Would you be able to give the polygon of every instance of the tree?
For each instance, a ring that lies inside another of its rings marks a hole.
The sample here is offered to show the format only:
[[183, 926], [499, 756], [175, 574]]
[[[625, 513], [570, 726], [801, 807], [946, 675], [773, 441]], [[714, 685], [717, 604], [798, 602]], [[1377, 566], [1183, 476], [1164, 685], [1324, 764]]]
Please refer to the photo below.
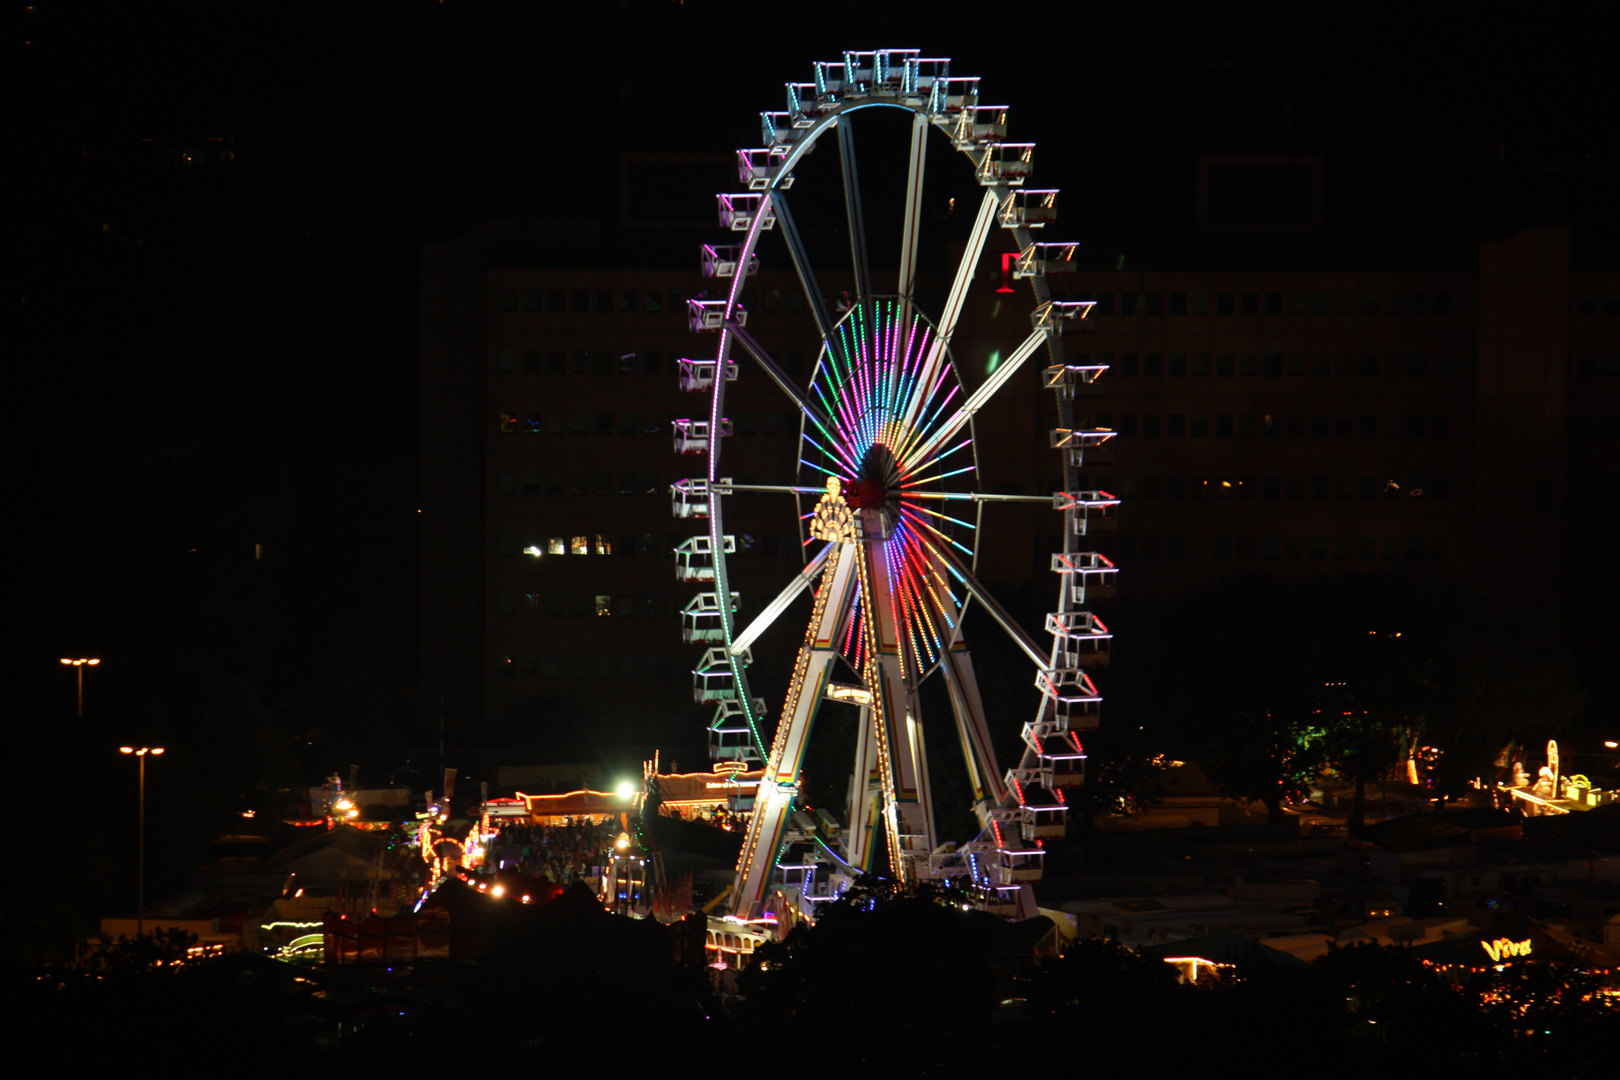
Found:
[[1251, 709], [1232, 717], [1222, 731], [1222, 738], [1207, 745], [1199, 759], [1204, 772], [1226, 795], [1256, 799], [1266, 806], [1269, 824], [1281, 823], [1283, 802], [1319, 775], [1325, 759], [1327, 729], [1320, 714], [1298, 707]]
[[1443, 799], [1464, 793], [1476, 778], [1490, 778], [1496, 771], [1495, 761], [1504, 746], [1513, 741], [1539, 741], [1559, 734], [1584, 707], [1586, 696], [1560, 643], [1549, 631], [1509, 609], [1494, 605], [1474, 590], [1456, 590], [1440, 599], [1440, 616], [1431, 650], [1436, 660], [1424, 674], [1427, 694], [1424, 740], [1439, 751], [1434, 777], [1436, 792]]

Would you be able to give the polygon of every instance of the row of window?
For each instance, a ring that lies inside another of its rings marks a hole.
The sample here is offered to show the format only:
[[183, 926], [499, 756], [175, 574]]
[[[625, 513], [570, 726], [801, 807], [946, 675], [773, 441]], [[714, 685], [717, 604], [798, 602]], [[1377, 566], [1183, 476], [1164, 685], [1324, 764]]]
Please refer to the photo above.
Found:
[[1397, 476], [1379, 474], [1355, 476], [1165, 476], [1144, 476], [1139, 479], [1121, 477], [1117, 495], [1146, 499], [1206, 498], [1321, 499], [1449, 499], [1450, 481], [1445, 477]]
[[[1117, 307], [1115, 292], [1074, 292], [1074, 301], [1095, 301], [1097, 315], [1149, 315], [1294, 316], [1317, 315], [1363, 316], [1450, 315], [1452, 307], [1450, 292], [1387, 292], [1225, 291], [1119, 292]], [[1067, 300], [1068, 294], [1054, 292], [1054, 299]]]
[[508, 676], [563, 678], [632, 678], [691, 677], [691, 658], [683, 655], [662, 655], [639, 653], [596, 653], [563, 655], [552, 652], [545, 655], [509, 653], [501, 656], [499, 673]]
[[[666, 476], [658, 473], [646, 473], [597, 471], [555, 472], [547, 473], [502, 471], [497, 475], [497, 491], [502, 495], [538, 496], [544, 494], [551, 497], [595, 495], [667, 495]], [[777, 474], [764, 474], [759, 482], [769, 485], [778, 484]], [[755, 477], [738, 477], [738, 483], [753, 484]]]
[[[1570, 298], [1570, 314], [1582, 316], [1596, 316], [1599, 311], [1599, 295], [1594, 293], [1571, 293]], [[1601, 298], [1601, 311], [1606, 316], [1620, 316], [1620, 293], [1604, 293]]]
[[1447, 438], [1450, 434], [1450, 417], [1446, 414], [1313, 414], [1143, 414], [1140, 418], [1135, 414], [1104, 414], [1092, 418], [1096, 426], [1117, 431], [1122, 438], [1193, 437], [1242, 438], [1354, 438]]
[[513, 313], [521, 310], [527, 313], [637, 313], [682, 312], [686, 296], [682, 290], [639, 289], [580, 289], [552, 288], [548, 290], [503, 288], [498, 291], [498, 307], [501, 312]]
[[[688, 294], [682, 290], [640, 289], [507, 289], [498, 290], [499, 311], [506, 313], [599, 314], [682, 314]], [[784, 310], [795, 315], [806, 312], [805, 296], [800, 290], [766, 290], [764, 311], [775, 313]], [[755, 310], [756, 290], [746, 290], [741, 298], [745, 310]]]
[[[1219, 353], [1123, 354], [1099, 353], [1095, 363], [1109, 365], [1110, 374], [1126, 377], [1186, 377], [1232, 377], [1373, 377], [1449, 378], [1454, 370], [1448, 355], [1396, 354], [1301, 354]], [[1088, 354], [1080, 354], [1075, 362], [1082, 365], [1092, 363]]]
[[[657, 376], [666, 372], [663, 354], [660, 350], [630, 351], [575, 349], [522, 350], [515, 348], [501, 348], [497, 354], [499, 372], [504, 374], [589, 375], [604, 376], [641, 374]], [[786, 373], [801, 377], [805, 372], [805, 352], [788, 349], [775, 359]], [[751, 356], [741, 355], [734, 359], [742, 371], [757, 371], [757, 363]], [[672, 364], [667, 370], [672, 373], [675, 369]]]
[[[1143, 315], [1354, 316], [1451, 315], [1452, 301], [1450, 292], [1296, 291], [1131, 291], [1073, 292], [1074, 301], [1095, 301], [1098, 315]], [[498, 310], [507, 313], [598, 314], [681, 313], [688, 295], [681, 289], [505, 289], [498, 290]], [[761, 306], [758, 290], [745, 289], [740, 299], [745, 310], [802, 314], [807, 310], [801, 290], [765, 290]], [[1570, 293], [1569, 311], [1577, 316], [1620, 315], [1620, 293]], [[1054, 289], [1052, 298], [1067, 302], [1072, 294]]]
[[[1128, 536], [1098, 538], [1098, 551], [1127, 565], [1133, 560], [1292, 561], [1371, 561], [1444, 562], [1449, 558], [1449, 545], [1446, 537], [1383, 536], [1379, 537], [1315, 536], [1311, 537], [1197, 536]], [[1061, 550], [1061, 537], [1051, 537], [1047, 550]], [[1036, 550], [1037, 563], [1044, 563], [1049, 553]]]
[[[516, 531], [497, 532], [497, 553], [501, 555], [527, 554], [532, 557], [571, 555], [611, 555], [652, 557], [670, 556], [679, 544], [691, 538], [692, 533], [662, 535], [655, 533], [588, 534], [565, 536], [525, 533], [520, 537]], [[746, 557], [757, 555], [774, 559], [781, 554], [782, 546], [778, 534], [734, 534], [735, 554]]]
[[1571, 434], [1577, 437], [1587, 437], [1620, 438], [1620, 415], [1612, 414], [1601, 415], [1589, 414], [1569, 417], [1569, 429]]
[[689, 596], [665, 595], [649, 595], [567, 594], [552, 592], [501, 593], [497, 599], [497, 613], [502, 616], [517, 616], [586, 617], [597, 616], [626, 618], [641, 617], [679, 616]]
[[[500, 412], [498, 426], [502, 433], [594, 435], [600, 436], [668, 435], [671, 429], [665, 425], [674, 415], [659, 412], [563, 410], [518, 413]], [[731, 418], [733, 434], [741, 436], [777, 436], [783, 431], [782, 413], [774, 411], [758, 413], [749, 411], [734, 413]]]
[[1600, 374], [1605, 377], [1613, 377], [1620, 376], [1620, 354], [1612, 354], [1600, 357], [1590, 356], [1577, 356], [1572, 358], [1570, 364], [1570, 375], [1582, 377], [1592, 377]]

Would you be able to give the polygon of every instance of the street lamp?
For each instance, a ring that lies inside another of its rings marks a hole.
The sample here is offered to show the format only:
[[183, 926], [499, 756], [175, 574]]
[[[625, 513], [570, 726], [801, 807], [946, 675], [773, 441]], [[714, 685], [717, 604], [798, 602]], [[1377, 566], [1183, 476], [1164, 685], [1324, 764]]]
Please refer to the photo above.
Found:
[[83, 676], [85, 667], [99, 665], [100, 658], [61, 658], [61, 664], [73, 667], [77, 673], [77, 715], [79, 719], [83, 720]]
[[134, 755], [139, 763], [138, 828], [138, 896], [137, 919], [137, 939], [144, 934], [144, 788], [145, 762], [148, 755], [160, 755], [165, 752], [163, 747], [141, 747], [121, 746], [120, 752], [127, 755]]

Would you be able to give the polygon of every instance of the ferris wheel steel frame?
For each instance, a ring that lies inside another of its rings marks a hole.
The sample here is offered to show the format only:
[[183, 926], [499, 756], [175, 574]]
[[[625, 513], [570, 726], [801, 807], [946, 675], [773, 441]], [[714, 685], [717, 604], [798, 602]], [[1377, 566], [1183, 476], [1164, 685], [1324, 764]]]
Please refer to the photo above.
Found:
[[[895, 49], [844, 53], [842, 61], [816, 62], [812, 83], [787, 83], [787, 111], [761, 113], [763, 148], [738, 150], [739, 177], [748, 190], [717, 195], [720, 225], [741, 236], [740, 244], [703, 247], [704, 275], [731, 282], [723, 299], [688, 300], [691, 330], [719, 334], [713, 359], [680, 360], [681, 387], [710, 396], [707, 419], [674, 421], [675, 450], [706, 456], [707, 473], [672, 485], [673, 510], [679, 518], [707, 518], [708, 532], [676, 548], [678, 578], [712, 583], [683, 612], [684, 639], [709, 646], [694, 673], [694, 698], [717, 703], [710, 752], [765, 761], [728, 908], [746, 919], [764, 903], [791, 830], [813, 838], [814, 828], [794, 807], [805, 747], [821, 701], [844, 700], [862, 707], [843, 854], [820, 845], [847, 876], [873, 869], [881, 829], [896, 878], [967, 877], [988, 908], [1013, 912], [1031, 905], [1028, 884], [1040, 876], [1042, 838], [1063, 832], [1062, 786], [1082, 780], [1085, 753], [1077, 733], [1096, 727], [1101, 699], [1088, 670], [1107, 662], [1111, 634], [1085, 604], [1112, 594], [1115, 567], [1103, 554], [1083, 549], [1097, 529], [1111, 527], [1112, 494], [1078, 490], [1080, 466], [1109, 442], [1112, 430], [1076, 425], [1076, 398], [1092, 396], [1105, 366], [1068, 364], [1061, 332], [1090, 313], [1091, 302], [1054, 301], [1045, 277], [1073, 270], [1076, 245], [1035, 239], [1056, 216], [1056, 190], [1028, 188], [1034, 144], [1006, 142], [1006, 106], [980, 106], [977, 77], [952, 77], [948, 60]], [[1044, 345], [1048, 355], [1042, 384], [1055, 394], [1059, 421], [1049, 442], [1062, 456], [1063, 490], [1051, 496], [991, 495], [946, 479], [979, 474], [973, 419]], [[1057, 609], [1045, 619], [1051, 645], [1042, 648], [976, 580], [977, 551], [954, 539], [957, 528], [978, 534], [987, 502], [1043, 502], [1064, 516], [1064, 542], [1050, 566], [1060, 579]], [[724, 497], [751, 492], [813, 496], [806, 565], [747, 627], [738, 627], [726, 556], [736, 545], [725, 532]], [[800, 470], [826, 474], [818, 485], [735, 484], [722, 475], [726, 388], [740, 373], [732, 351], [739, 345], [801, 411]], [[983, 382], [965, 395], [950, 348], [991, 229], [999, 226], [1012, 232], [1017, 248], [1011, 275], [1032, 287], [1031, 332]], [[943, 308], [933, 322], [916, 310], [915, 290], [929, 131], [937, 128], [970, 160], [983, 192]], [[880, 106], [912, 113], [896, 293], [875, 294], [851, 120], [859, 111]], [[976, 600], [1035, 663], [1040, 710], [1025, 726], [1020, 762], [999, 771], [960, 621]], [[796, 164], [828, 132], [836, 135], [855, 289], [842, 317], [835, 320], [786, 196]], [[807, 387], [799, 386], [745, 328], [744, 283], [758, 270], [760, 233], [776, 227], [782, 235], [822, 345]], [[937, 671], [945, 679], [982, 833], [964, 845], [936, 845], [917, 687]], [[766, 704], [748, 685], [751, 646], [800, 594], [814, 586], [812, 613], [769, 750], [759, 731]], [[974, 504], [972, 523], [939, 511], [954, 501]], [[859, 686], [834, 682], [840, 659], [858, 672]], [[943, 460], [969, 447], [974, 463], [947, 471]], [[806, 899], [825, 898], [804, 874], [797, 883]]]

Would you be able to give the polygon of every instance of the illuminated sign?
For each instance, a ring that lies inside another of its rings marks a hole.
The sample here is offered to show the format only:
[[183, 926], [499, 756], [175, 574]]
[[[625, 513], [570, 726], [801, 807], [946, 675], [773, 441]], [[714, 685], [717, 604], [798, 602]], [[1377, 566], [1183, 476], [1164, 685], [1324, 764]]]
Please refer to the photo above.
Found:
[[1506, 958], [1517, 956], [1530, 956], [1532, 949], [1532, 942], [1528, 939], [1516, 942], [1506, 938], [1501, 938], [1494, 941], [1482, 941], [1481, 944], [1493, 962], [1498, 962]]

